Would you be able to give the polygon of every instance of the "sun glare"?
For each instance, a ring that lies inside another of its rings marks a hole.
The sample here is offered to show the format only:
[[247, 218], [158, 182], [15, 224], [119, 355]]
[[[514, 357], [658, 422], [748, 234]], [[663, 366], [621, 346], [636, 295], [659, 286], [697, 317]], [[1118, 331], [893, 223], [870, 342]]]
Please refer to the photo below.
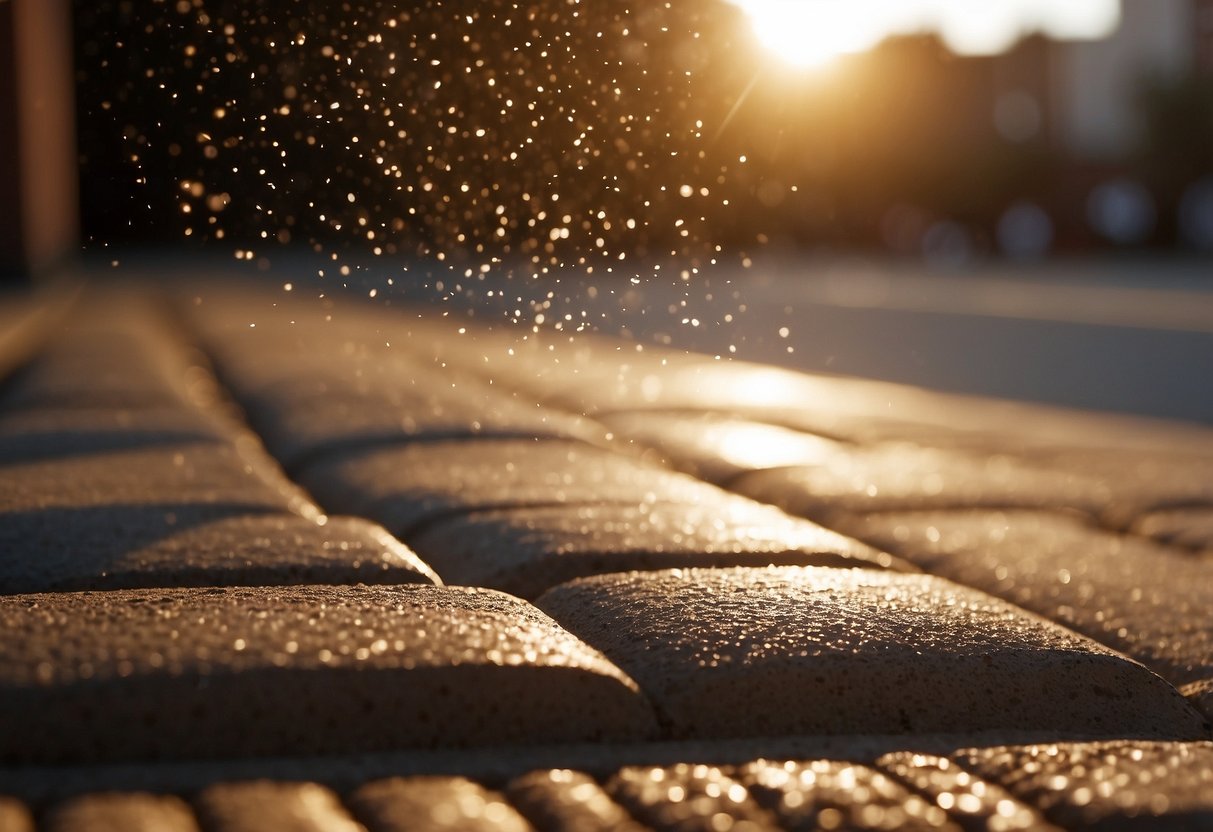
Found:
[[865, 51], [891, 35], [936, 32], [953, 52], [964, 55], [990, 55], [1005, 51], [1026, 34], [1040, 32], [1059, 39], [1095, 39], [1108, 36], [1120, 22], [1120, 0], [896, 0], [732, 0], [749, 15], [756, 39], [783, 61], [801, 68], [820, 67], [843, 55]]

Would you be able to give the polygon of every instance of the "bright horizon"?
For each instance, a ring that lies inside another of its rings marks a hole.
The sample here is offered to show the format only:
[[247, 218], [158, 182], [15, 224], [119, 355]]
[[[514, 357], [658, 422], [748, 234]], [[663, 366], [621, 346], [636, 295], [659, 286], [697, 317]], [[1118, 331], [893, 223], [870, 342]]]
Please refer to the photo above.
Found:
[[1037, 31], [1061, 40], [1099, 39], [1110, 35], [1120, 23], [1120, 0], [731, 0], [750, 16], [757, 39], [790, 64], [806, 67], [822, 65], [841, 55], [865, 51], [892, 35], [936, 31], [951, 50], [960, 55], [989, 55], [1006, 51], [1024, 36]]

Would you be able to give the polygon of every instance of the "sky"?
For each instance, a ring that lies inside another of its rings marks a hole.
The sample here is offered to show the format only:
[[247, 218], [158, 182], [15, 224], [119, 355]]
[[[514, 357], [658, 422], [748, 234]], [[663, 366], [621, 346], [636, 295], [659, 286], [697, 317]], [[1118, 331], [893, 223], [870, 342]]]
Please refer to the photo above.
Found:
[[792, 63], [807, 66], [823, 64], [840, 55], [866, 50], [890, 35], [936, 31], [953, 52], [965, 55], [987, 55], [1005, 51], [1026, 33], [1041, 32], [1059, 39], [1095, 39], [1109, 35], [1120, 22], [1120, 0], [731, 0], [750, 15], [758, 39], [780, 57]]

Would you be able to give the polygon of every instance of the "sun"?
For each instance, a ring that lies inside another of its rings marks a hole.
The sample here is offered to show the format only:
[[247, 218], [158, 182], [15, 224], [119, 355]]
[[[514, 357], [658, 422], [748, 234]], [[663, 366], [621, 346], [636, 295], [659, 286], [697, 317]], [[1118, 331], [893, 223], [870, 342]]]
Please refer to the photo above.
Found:
[[845, 0], [734, 0], [748, 14], [755, 35], [759, 42], [786, 63], [804, 69], [822, 67], [840, 56], [864, 51], [875, 45], [886, 33], [879, 16], [874, 19], [866, 5]]

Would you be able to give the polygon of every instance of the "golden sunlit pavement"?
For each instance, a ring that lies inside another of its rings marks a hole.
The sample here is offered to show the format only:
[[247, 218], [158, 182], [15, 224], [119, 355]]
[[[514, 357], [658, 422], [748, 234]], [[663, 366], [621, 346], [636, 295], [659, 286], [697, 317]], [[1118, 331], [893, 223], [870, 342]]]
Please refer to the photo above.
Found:
[[0, 832], [455, 832], [1213, 829], [1213, 115], [1213, 0], [293, 0], [0, 0]]
[[203, 829], [966, 828], [1005, 829], [1205, 823], [1213, 812], [1211, 587], [1213, 434], [1202, 429], [938, 394], [880, 383], [815, 376], [597, 338], [525, 338], [342, 296], [319, 300], [212, 282], [172, 289], [152, 284], [32, 296], [4, 311], [4, 366], [23, 366], [0, 398], [0, 458], [6, 559], [0, 570], [0, 712], [0, 820], [6, 829]]

